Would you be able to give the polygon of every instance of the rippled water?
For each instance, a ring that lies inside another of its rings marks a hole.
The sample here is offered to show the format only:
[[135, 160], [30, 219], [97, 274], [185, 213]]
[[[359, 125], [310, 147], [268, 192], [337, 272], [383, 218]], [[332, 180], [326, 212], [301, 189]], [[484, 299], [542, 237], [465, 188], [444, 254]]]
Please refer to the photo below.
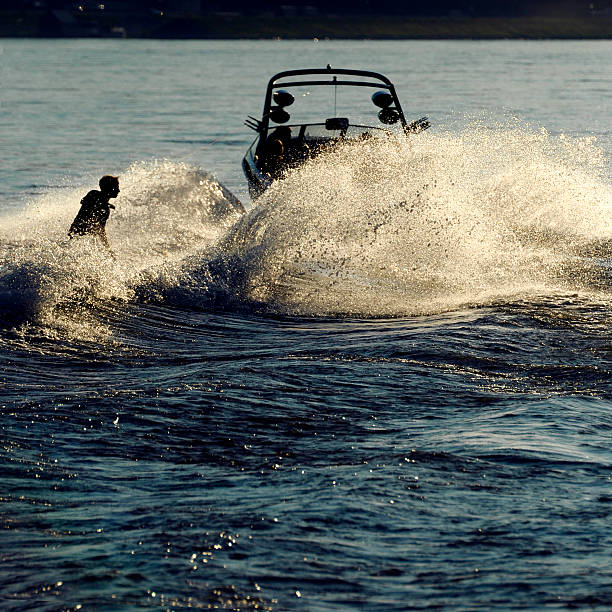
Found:
[[[612, 507], [612, 333], [612, 196], [608, 112], [611, 94], [604, 85], [611, 43], [273, 42], [3, 41], [6, 169], [0, 223], [0, 472], [0, 602], [6, 610], [210, 608], [290, 610], [521, 609], [609, 609], [612, 604], [609, 524]], [[266, 78], [279, 69], [328, 64], [383, 70], [394, 80], [410, 116], [429, 114], [435, 127], [404, 145], [364, 143], [330, 151], [277, 183], [255, 203], [249, 203], [239, 161], [250, 140], [241, 118], [259, 112]], [[121, 174], [121, 192], [107, 228], [115, 261], [84, 240], [66, 241], [66, 231], [83, 195], [105, 171]], [[237, 211], [219, 179], [243, 200], [248, 211]]]

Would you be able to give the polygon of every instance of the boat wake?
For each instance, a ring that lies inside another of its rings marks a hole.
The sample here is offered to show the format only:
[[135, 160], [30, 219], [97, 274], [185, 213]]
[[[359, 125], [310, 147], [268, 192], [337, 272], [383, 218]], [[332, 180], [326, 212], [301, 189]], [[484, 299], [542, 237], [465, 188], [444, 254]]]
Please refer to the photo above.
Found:
[[[369, 141], [335, 147], [281, 178], [258, 199], [248, 213], [210, 174], [192, 166], [167, 161], [135, 164], [121, 174], [121, 194], [108, 225], [108, 235], [117, 257], [113, 260], [86, 239], [66, 240], [66, 230], [87, 187], [46, 194], [21, 211], [0, 219], [0, 311], [4, 327], [30, 323], [75, 328], [75, 319], [83, 324], [82, 310], [101, 305], [150, 302], [178, 308], [244, 310], [293, 315], [379, 317], [411, 316], [511, 301], [527, 296], [578, 293], [610, 301], [612, 284], [612, 192], [604, 154], [592, 140], [556, 137], [519, 126], [490, 129], [475, 127], [458, 134], [429, 134], [406, 145]], [[99, 323], [88, 327], [90, 333], [105, 334]]]
[[552, 137], [545, 132], [533, 133], [520, 128], [496, 130], [474, 128], [458, 135], [446, 134], [414, 139], [409, 147], [390, 142], [347, 144], [315, 159], [278, 182], [259, 199], [256, 207], [232, 229], [228, 250], [238, 256], [252, 272], [248, 295], [284, 312], [304, 314], [345, 314], [361, 316], [392, 316], [428, 313], [493, 302], [526, 293], [610, 291], [609, 259], [612, 255], [612, 189], [605, 175], [605, 157], [592, 141]]

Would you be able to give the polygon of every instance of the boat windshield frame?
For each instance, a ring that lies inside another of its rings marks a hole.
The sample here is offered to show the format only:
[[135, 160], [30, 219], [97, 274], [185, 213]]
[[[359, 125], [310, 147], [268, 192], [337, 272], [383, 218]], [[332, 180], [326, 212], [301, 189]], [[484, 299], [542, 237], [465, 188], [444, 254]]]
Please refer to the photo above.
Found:
[[[394, 107], [398, 114], [400, 123], [405, 133], [409, 128], [402, 107], [392, 82], [385, 76], [377, 72], [351, 69], [337, 69], [328, 67], [324, 69], [299, 69], [280, 72], [271, 77], [267, 86], [262, 116], [259, 126], [260, 138], [264, 140], [270, 128], [270, 115], [274, 91], [283, 88], [301, 86], [346, 86], [369, 87], [387, 91], [392, 97]], [[296, 77], [322, 74], [331, 78], [325, 80], [318, 79], [306, 80], [284, 80]], [[360, 80], [344, 79], [337, 77], [360, 77]]]

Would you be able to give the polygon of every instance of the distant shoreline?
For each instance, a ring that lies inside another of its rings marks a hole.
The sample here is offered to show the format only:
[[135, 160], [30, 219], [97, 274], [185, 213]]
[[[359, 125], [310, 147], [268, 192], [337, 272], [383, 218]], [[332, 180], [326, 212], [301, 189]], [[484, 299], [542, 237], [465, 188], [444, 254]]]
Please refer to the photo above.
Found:
[[565, 17], [426, 18], [353, 16], [275, 17], [212, 14], [193, 16], [170, 15], [142, 20], [132, 17], [121, 19], [111, 16], [96, 21], [85, 18], [63, 22], [53, 14], [0, 12], [0, 38], [107, 38], [111, 37], [155, 39], [340, 39], [354, 40], [365, 39], [409, 40], [430, 39], [464, 40], [526, 39], [535, 40], [550, 39], [573, 40], [612, 39], [612, 17], [595, 16], [574, 18]]

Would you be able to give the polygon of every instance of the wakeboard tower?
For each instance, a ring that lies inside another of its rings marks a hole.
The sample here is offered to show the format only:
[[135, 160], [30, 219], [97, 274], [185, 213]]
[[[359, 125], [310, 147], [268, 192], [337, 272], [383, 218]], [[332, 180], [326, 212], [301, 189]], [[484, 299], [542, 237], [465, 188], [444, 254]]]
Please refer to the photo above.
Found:
[[[275, 180], [290, 168], [298, 166], [332, 145], [341, 141], [376, 138], [399, 138], [426, 130], [430, 125], [427, 116], [408, 123], [393, 84], [385, 75], [371, 71], [347, 69], [333, 69], [329, 65], [324, 69], [305, 69], [284, 71], [274, 75], [268, 82], [261, 119], [249, 116], [244, 124], [258, 133], [257, 137], [247, 151], [242, 162], [251, 197], [256, 198]], [[377, 90], [370, 95], [372, 89]]]

